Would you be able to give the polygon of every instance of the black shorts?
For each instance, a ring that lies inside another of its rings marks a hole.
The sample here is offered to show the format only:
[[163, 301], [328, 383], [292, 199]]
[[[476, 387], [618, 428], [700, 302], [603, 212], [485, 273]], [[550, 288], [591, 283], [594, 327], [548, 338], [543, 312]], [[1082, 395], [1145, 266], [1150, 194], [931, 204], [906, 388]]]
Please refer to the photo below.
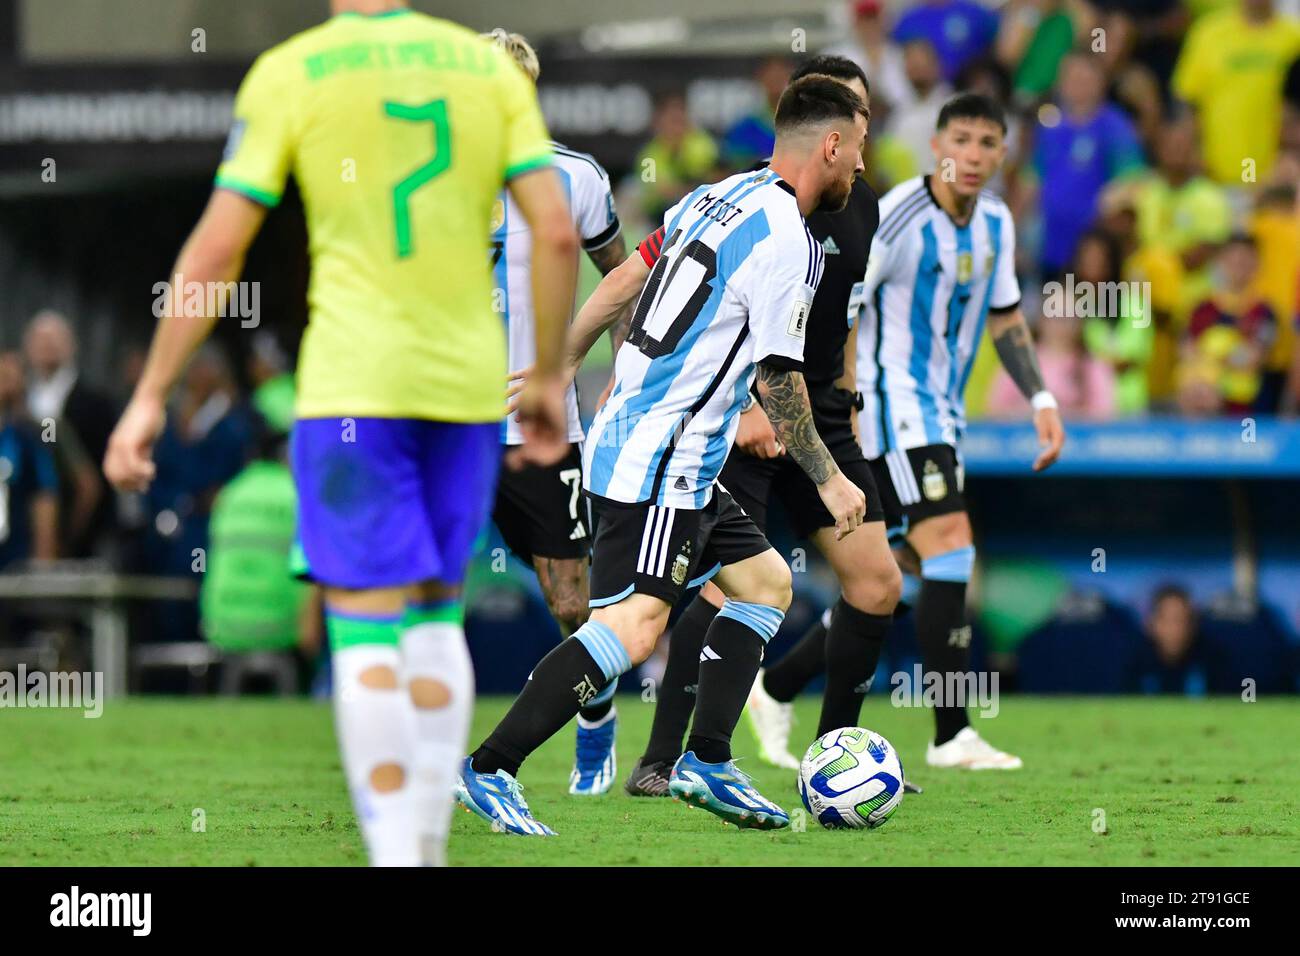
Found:
[[586, 502], [582, 496], [582, 465], [579, 445], [573, 444], [561, 462], [545, 467], [528, 464], [516, 472], [506, 467], [501, 468], [492, 516], [508, 548], [521, 559], [530, 564], [534, 558], [575, 559], [589, 555], [591, 540], [590, 524]]
[[895, 449], [870, 462], [884, 505], [887, 524], [892, 536], [905, 535], [910, 527], [924, 519], [967, 510], [964, 494], [964, 469], [953, 445], [937, 444], [905, 450]]
[[753, 557], [772, 548], [761, 531], [723, 488], [715, 484], [710, 502], [701, 510], [652, 505], [648, 502], [629, 504], [594, 496], [590, 498], [595, 524], [591, 577], [591, 607], [614, 604], [634, 592], [652, 595], [674, 606], [686, 590], [703, 584], [722, 567]]
[[[793, 531], [802, 539], [822, 528], [834, 527], [835, 522], [822, 502], [816, 486], [799, 465], [787, 455], [772, 459], [760, 459], [733, 448], [718, 479], [760, 529], [766, 530], [769, 498], [774, 493], [786, 512]], [[866, 498], [865, 522], [884, 520], [885, 514], [871, 467], [863, 456], [847, 414], [842, 421], [829, 421], [814, 414], [814, 420], [820, 436], [845, 476], [862, 490]]]

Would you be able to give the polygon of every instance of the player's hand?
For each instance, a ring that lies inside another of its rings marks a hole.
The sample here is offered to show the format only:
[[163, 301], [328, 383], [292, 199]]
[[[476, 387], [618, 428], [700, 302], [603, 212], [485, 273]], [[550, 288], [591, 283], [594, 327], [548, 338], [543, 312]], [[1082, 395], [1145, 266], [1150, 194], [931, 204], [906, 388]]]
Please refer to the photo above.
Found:
[[137, 396], [131, 400], [109, 439], [103, 464], [104, 475], [118, 491], [141, 492], [146, 491], [157, 472], [152, 457], [153, 446], [164, 426], [165, 412], [161, 401]]
[[1041, 450], [1033, 465], [1033, 471], [1042, 471], [1057, 461], [1061, 453], [1065, 440], [1065, 432], [1059, 410], [1054, 408], [1042, 408], [1034, 413], [1033, 420]]
[[852, 532], [863, 523], [866, 509], [866, 497], [862, 490], [846, 477], [842, 472], [837, 470], [831, 477], [818, 486], [818, 492], [825, 506], [835, 520], [836, 540], [840, 540]]
[[559, 462], [567, 452], [569, 445], [566, 397], [568, 382], [562, 375], [544, 376], [529, 373], [513, 400], [525, 443], [506, 457], [508, 466], [517, 469], [526, 464], [548, 466]]
[[749, 409], [741, 414], [735, 443], [744, 453], [763, 459], [771, 459], [784, 454], [785, 450], [775, 433], [773, 426], [759, 403], [755, 402]]

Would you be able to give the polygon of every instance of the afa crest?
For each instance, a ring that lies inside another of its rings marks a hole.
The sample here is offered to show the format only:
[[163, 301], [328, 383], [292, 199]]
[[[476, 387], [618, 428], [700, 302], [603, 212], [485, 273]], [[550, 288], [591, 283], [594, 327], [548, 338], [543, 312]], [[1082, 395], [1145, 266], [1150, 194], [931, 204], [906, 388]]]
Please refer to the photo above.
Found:
[[932, 501], [939, 501], [946, 497], [948, 493], [946, 480], [941, 470], [932, 460], [927, 460], [923, 467], [922, 490], [926, 498]]
[[973, 275], [973, 255], [969, 252], [960, 252], [957, 258], [957, 282], [964, 285], [970, 282]]

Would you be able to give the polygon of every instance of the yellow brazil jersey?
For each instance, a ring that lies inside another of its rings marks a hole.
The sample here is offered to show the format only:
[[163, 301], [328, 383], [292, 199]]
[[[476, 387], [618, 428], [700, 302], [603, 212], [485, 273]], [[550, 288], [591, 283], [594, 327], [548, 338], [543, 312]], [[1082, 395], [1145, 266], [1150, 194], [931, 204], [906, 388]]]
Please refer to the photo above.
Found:
[[1235, 6], [1201, 16], [1188, 31], [1172, 80], [1173, 93], [1196, 106], [1200, 118], [1202, 146], [1208, 172], [1221, 183], [1240, 185], [1265, 178], [1277, 154], [1282, 113], [1282, 81], [1287, 68], [1300, 52], [1300, 20], [1278, 14], [1260, 25], [1247, 21]]
[[456, 24], [403, 9], [380, 15], [342, 14], [265, 52], [250, 69], [235, 102], [235, 124], [215, 184], [274, 207], [290, 174], [296, 178], [305, 207], [312, 263], [308, 325], [300, 353], [297, 410], [298, 417], [370, 416], [481, 423], [503, 417], [506, 349], [503, 321], [492, 305], [492, 281], [486, 243], [494, 203], [505, 180], [551, 162], [549, 141], [532, 83], [503, 51]]

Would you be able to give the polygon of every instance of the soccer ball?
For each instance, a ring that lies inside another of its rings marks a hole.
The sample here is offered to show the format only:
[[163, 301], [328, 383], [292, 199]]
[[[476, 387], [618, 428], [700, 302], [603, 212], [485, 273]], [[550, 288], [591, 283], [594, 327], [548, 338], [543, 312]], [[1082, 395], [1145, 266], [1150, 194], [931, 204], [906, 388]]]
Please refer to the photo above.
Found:
[[830, 828], [875, 828], [883, 825], [897, 809], [903, 798], [903, 769], [896, 751], [884, 737], [864, 728], [848, 727], [829, 732], [812, 743], [801, 762], [799, 777], [799, 790], [804, 806], [824, 826]]

